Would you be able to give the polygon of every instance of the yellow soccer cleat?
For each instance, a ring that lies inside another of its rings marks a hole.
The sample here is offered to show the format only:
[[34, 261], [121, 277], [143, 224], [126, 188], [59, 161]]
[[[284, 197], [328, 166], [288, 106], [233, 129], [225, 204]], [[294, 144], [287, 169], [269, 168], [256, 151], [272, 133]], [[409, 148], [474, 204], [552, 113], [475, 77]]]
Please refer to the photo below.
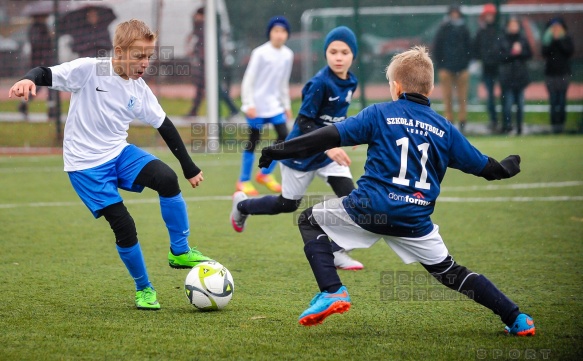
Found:
[[281, 193], [281, 186], [279, 182], [277, 182], [273, 176], [269, 174], [265, 175], [259, 172], [256, 176], [256, 181], [260, 184], [264, 185], [271, 191], [277, 193]]
[[259, 195], [259, 193], [255, 188], [251, 181], [238, 181], [236, 185], [236, 190], [244, 193], [249, 196], [254, 196]]

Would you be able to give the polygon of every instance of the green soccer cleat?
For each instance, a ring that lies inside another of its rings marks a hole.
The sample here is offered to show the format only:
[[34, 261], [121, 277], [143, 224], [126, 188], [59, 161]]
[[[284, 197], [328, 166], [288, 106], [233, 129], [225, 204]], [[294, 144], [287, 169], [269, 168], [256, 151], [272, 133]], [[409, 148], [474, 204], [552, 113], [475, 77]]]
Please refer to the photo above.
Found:
[[151, 286], [136, 292], [136, 296], [135, 301], [136, 307], [141, 310], [160, 310], [160, 305], [157, 299], [157, 295], [155, 290]]
[[191, 269], [197, 265], [201, 262], [208, 261], [212, 261], [212, 259], [203, 255], [201, 252], [196, 249], [196, 247], [192, 247], [188, 252], [179, 255], [175, 255], [170, 251], [168, 254], [169, 266], [176, 269]]

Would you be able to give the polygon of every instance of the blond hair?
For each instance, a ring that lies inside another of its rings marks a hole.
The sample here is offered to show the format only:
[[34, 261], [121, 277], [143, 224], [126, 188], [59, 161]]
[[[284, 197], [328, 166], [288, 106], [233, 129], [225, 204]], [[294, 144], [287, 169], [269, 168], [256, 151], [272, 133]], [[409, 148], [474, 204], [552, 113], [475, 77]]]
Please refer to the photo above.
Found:
[[130, 47], [132, 43], [138, 40], [156, 41], [158, 35], [152, 31], [142, 20], [132, 19], [117, 25], [114, 36], [113, 47], [120, 47], [123, 49]]
[[433, 63], [425, 46], [414, 46], [410, 50], [394, 55], [386, 69], [386, 78], [390, 81], [396, 81], [400, 83], [404, 92], [419, 93], [427, 96], [432, 91], [434, 83], [434, 70]]

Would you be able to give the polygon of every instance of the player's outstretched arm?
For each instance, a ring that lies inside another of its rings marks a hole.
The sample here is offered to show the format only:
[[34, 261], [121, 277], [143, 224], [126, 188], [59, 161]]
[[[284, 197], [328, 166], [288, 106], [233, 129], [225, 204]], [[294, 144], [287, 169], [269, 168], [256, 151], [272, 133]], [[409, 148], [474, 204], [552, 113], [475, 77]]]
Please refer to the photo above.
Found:
[[484, 168], [478, 175], [490, 181], [503, 179], [510, 178], [514, 176], [520, 172], [520, 165], [521, 159], [519, 155], [510, 155], [500, 162], [488, 156], [488, 162]]
[[17, 82], [10, 88], [9, 93], [9, 97], [10, 99], [13, 95], [17, 97], [24, 97], [24, 100], [28, 100], [29, 94], [30, 92], [34, 96], [36, 96], [36, 86], [52, 86], [52, 73], [49, 67], [37, 67], [30, 70], [21, 80]]
[[309, 133], [284, 142], [274, 144], [268, 147], [263, 148], [261, 157], [258, 164], [260, 168], [268, 167], [272, 160], [278, 160], [292, 158], [303, 158], [334, 148], [339, 147], [341, 142], [340, 134], [335, 126], [329, 125]]
[[163, 123], [158, 129], [158, 131], [176, 158], [177, 158], [181, 165], [185, 178], [189, 181], [193, 188], [197, 187], [204, 179], [203, 176], [203, 172], [195, 164], [191, 158], [177, 129], [167, 116]]

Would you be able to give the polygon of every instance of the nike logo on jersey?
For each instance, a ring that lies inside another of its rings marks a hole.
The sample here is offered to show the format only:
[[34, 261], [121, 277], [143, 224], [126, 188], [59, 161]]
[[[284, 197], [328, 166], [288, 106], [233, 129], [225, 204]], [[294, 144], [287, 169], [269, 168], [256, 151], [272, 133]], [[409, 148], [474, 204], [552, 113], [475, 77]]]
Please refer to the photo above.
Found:
[[98, 87], [96, 87], [96, 91], [101, 92], [107, 92], [109, 91], [101, 89]]
[[329, 97], [329, 99], [327, 100], [331, 101], [335, 101], [339, 99], [339, 96], [335, 96], [337, 97]]

